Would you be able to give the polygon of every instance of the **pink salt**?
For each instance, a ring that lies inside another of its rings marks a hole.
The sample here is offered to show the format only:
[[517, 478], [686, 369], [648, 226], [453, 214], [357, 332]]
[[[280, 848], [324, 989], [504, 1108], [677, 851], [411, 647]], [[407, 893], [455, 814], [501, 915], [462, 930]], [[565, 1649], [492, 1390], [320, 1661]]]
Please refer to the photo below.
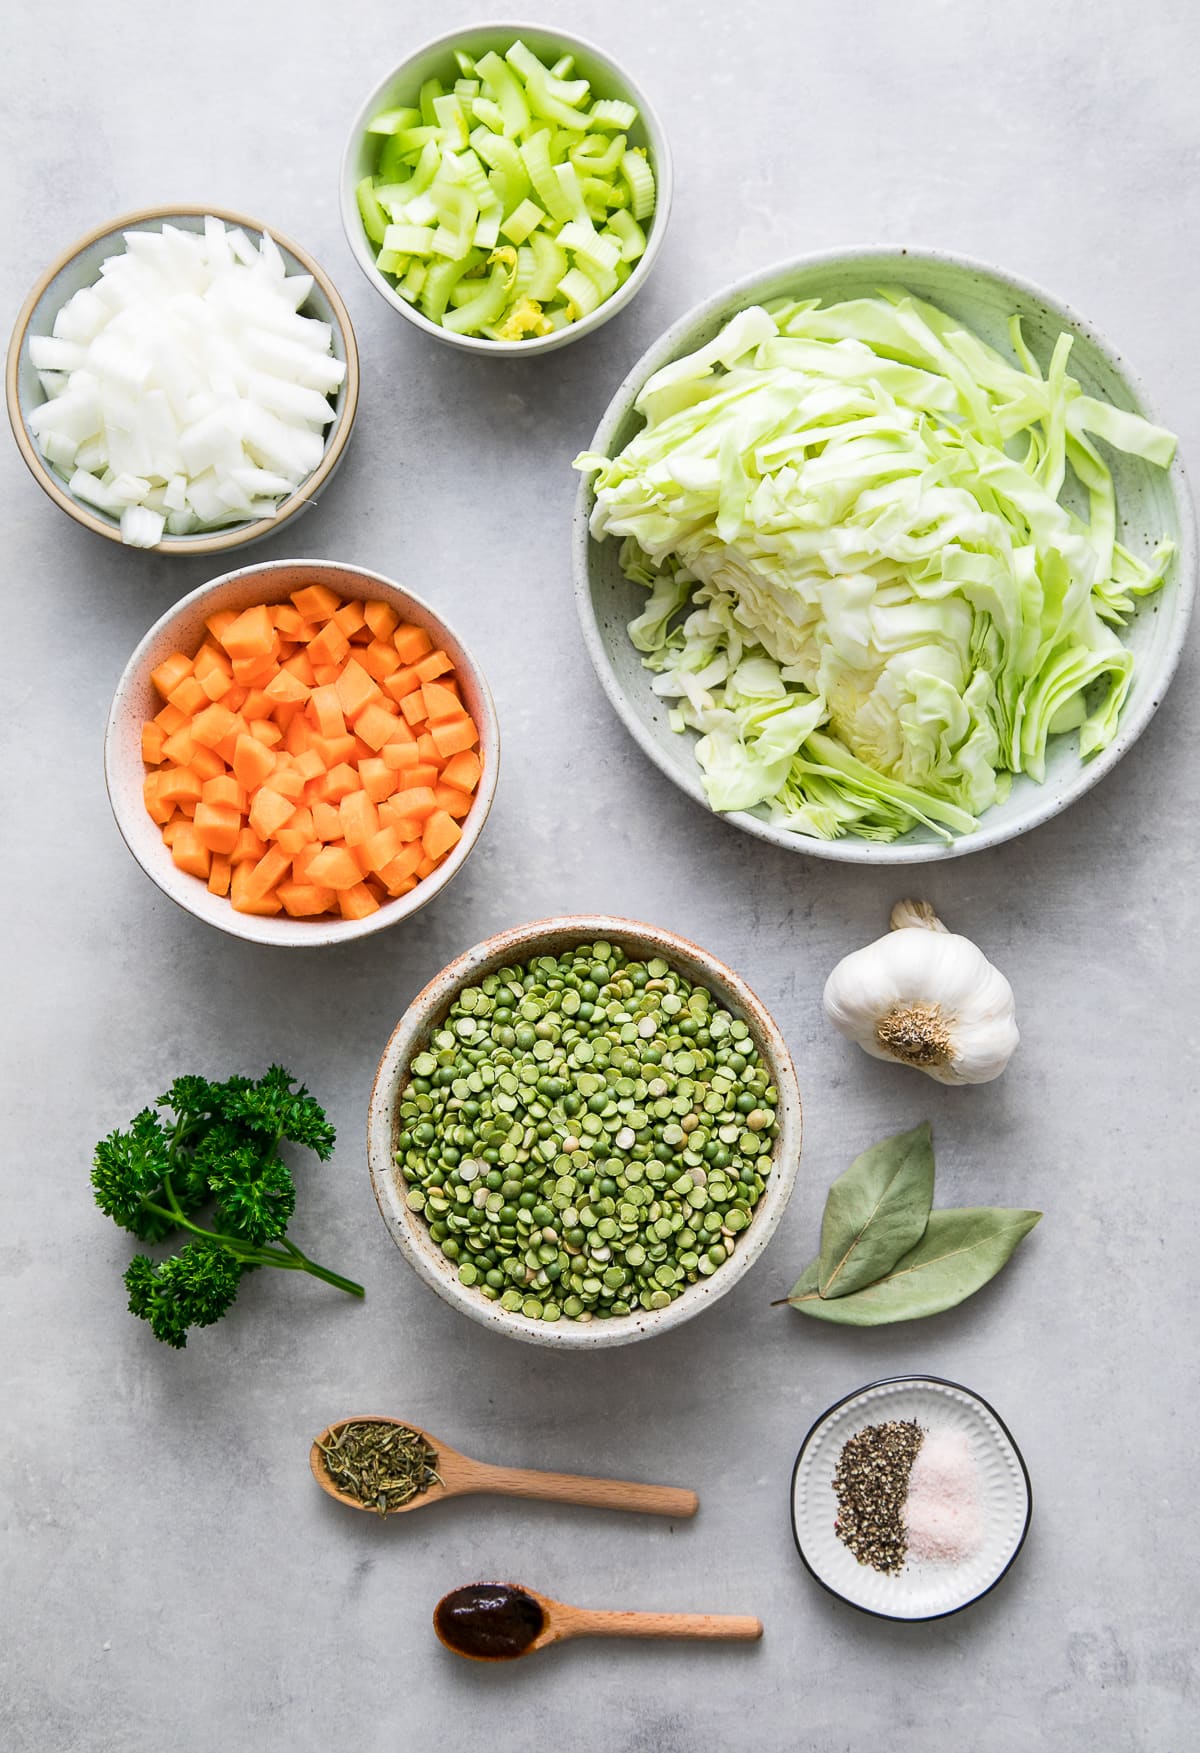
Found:
[[973, 1556], [983, 1541], [977, 1470], [966, 1433], [948, 1428], [935, 1428], [926, 1432], [911, 1469], [904, 1513], [910, 1559], [956, 1564]]

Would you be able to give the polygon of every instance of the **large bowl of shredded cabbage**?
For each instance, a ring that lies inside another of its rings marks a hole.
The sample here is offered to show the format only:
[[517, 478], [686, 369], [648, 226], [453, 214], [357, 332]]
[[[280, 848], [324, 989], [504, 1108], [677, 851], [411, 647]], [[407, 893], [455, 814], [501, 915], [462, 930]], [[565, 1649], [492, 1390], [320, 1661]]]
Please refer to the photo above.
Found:
[[584, 455], [575, 531], [576, 592], [586, 644], [612, 703], [647, 755], [692, 797], [772, 844], [838, 860], [900, 864], [958, 855], [1011, 838], [1053, 817], [1107, 773], [1150, 721], [1178, 661], [1194, 591], [1195, 547], [1191, 502], [1173, 435], [1154, 422], [1139, 384], [1110, 345], [1068, 307], [1005, 273], [948, 255], [879, 250], [805, 258], [742, 281], [681, 318], [629, 373]]

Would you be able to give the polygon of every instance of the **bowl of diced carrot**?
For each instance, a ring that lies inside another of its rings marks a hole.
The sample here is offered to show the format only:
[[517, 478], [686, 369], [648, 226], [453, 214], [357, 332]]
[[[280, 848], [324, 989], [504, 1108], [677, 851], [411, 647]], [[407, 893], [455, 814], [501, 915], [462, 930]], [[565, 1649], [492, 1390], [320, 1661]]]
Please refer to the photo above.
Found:
[[227, 933], [262, 943], [303, 948], [345, 942], [409, 917], [447, 885], [470, 853], [489, 811], [497, 779], [499, 740], [494, 706], [483, 674], [448, 624], [418, 597], [378, 574], [333, 562], [302, 560], [250, 566], [225, 575], [187, 596], [153, 626], [134, 653], [114, 696], [105, 743], [106, 778], [117, 825], [139, 865], [173, 901]]

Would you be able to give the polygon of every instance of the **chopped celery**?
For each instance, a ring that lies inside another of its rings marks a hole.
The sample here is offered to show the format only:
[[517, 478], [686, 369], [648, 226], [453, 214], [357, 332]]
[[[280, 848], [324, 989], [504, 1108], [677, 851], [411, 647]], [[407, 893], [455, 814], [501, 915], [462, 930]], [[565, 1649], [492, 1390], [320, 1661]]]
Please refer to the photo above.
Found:
[[378, 114], [368, 125], [367, 130], [368, 134], [385, 135], [393, 135], [402, 129], [406, 129], [416, 125], [420, 120], [420, 110], [408, 107], [400, 107]]
[[522, 244], [542, 222], [546, 215], [532, 200], [524, 199], [503, 222], [500, 228], [501, 232], [515, 244]]
[[638, 111], [620, 98], [597, 96], [568, 53], [544, 62], [517, 38], [500, 53], [491, 48], [477, 59], [461, 49], [448, 54], [438, 76], [424, 80], [414, 104], [396, 105], [372, 119], [376, 170], [358, 189], [359, 214], [381, 271], [394, 277], [398, 290], [431, 320], [458, 332], [510, 343], [555, 332], [597, 308], [619, 288], [647, 249], [646, 223], [655, 211], [655, 179], [644, 148], [628, 144]]
[[364, 229], [369, 240], [378, 247], [382, 246], [388, 223], [387, 216], [379, 204], [374, 191], [373, 179], [368, 177], [361, 180], [356, 187], [356, 198]]

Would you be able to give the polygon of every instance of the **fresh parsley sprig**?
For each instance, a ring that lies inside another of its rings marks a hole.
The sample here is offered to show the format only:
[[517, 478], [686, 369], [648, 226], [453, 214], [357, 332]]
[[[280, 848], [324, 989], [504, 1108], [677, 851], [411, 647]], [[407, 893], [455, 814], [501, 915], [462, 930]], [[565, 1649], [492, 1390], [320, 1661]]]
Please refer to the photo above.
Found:
[[[158, 1261], [136, 1254], [124, 1276], [131, 1312], [148, 1321], [157, 1339], [181, 1349], [190, 1328], [214, 1324], [234, 1302], [243, 1274], [262, 1265], [306, 1273], [359, 1298], [364, 1287], [311, 1261], [285, 1235], [297, 1200], [294, 1180], [278, 1149], [283, 1140], [309, 1148], [323, 1161], [332, 1154], [336, 1134], [315, 1098], [282, 1067], [272, 1066], [259, 1080], [236, 1076], [218, 1084], [193, 1075], [177, 1078], [155, 1105], [138, 1113], [125, 1131], [116, 1130], [97, 1145], [91, 1179], [97, 1206], [116, 1223], [151, 1245], [184, 1234], [179, 1250]], [[196, 1220], [209, 1207], [207, 1226]]]

